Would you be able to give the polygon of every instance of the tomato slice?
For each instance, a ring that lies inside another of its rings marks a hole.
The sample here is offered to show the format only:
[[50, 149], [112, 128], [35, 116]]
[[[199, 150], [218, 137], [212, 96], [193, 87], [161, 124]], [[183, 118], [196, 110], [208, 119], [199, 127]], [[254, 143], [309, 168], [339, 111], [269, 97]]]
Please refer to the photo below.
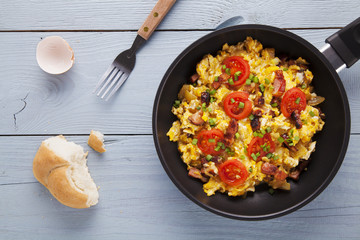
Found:
[[219, 174], [221, 181], [222, 181], [228, 185], [233, 186], [237, 186], [244, 183], [248, 177], [248, 172], [246, 168], [243, 163], [236, 159], [230, 159], [221, 164], [218, 168]]
[[290, 117], [292, 112], [296, 110], [300, 111], [299, 112], [299, 113], [306, 108], [306, 97], [303, 91], [302, 91], [298, 88], [294, 87], [286, 92], [283, 97], [281, 103], [281, 110], [282, 114], [286, 117]]
[[[236, 56], [232, 56], [227, 58], [223, 61], [223, 65], [225, 65], [226, 66], [225, 70], [223, 67], [222, 71], [228, 73], [229, 73], [226, 69], [230, 69], [230, 73], [230, 75], [233, 80], [233, 84], [229, 84], [229, 86], [233, 87], [237, 87], [243, 84], [249, 76], [250, 72], [250, 67], [247, 61], [242, 58], [243, 57]], [[238, 72], [241, 72], [241, 74], [234, 74]]]
[[213, 129], [211, 130], [203, 130], [199, 132], [196, 138], [198, 139], [197, 145], [204, 154], [209, 154], [215, 156], [219, 155], [225, 150], [220, 147], [218, 148], [218, 142], [222, 142], [224, 138], [224, 135], [222, 131], [218, 129]]
[[224, 109], [227, 115], [238, 120], [245, 118], [250, 115], [250, 114], [252, 110], [252, 104], [250, 100], [248, 99], [249, 95], [248, 93], [242, 92], [234, 92], [230, 94], [224, 99], [223, 106], [224, 104]]
[[273, 153], [275, 150], [275, 144], [272, 139], [270, 134], [268, 133], [266, 133], [262, 138], [260, 137], [254, 137], [249, 144], [247, 149], [248, 155], [250, 158], [255, 160], [253, 156], [253, 153], [256, 157], [256, 161], [260, 160], [261, 158], [265, 156], [269, 153]]

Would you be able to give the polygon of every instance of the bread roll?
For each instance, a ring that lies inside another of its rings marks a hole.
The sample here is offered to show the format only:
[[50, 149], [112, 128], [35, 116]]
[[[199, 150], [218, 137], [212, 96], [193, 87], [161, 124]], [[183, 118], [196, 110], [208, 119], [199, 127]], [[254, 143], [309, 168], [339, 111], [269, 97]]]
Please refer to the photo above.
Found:
[[87, 208], [98, 203], [99, 194], [96, 186], [88, 171], [88, 167], [86, 166], [87, 156], [82, 147], [72, 142], [68, 142], [62, 135], [49, 138], [43, 141], [33, 161], [33, 172], [36, 179], [47, 188], [50, 192], [58, 201], [67, 206], [74, 208]]
[[104, 147], [104, 136], [101, 132], [92, 130], [91, 131], [88, 141], [88, 145], [94, 149], [96, 151], [100, 153], [102, 153], [106, 151], [106, 149]]

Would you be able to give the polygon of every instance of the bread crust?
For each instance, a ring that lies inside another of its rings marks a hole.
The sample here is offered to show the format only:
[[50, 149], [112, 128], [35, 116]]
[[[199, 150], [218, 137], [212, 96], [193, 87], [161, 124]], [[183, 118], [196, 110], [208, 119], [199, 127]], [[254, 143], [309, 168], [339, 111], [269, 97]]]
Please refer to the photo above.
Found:
[[72, 167], [69, 162], [62, 158], [56, 155], [52, 150], [48, 148], [45, 142], [42, 142], [34, 158], [33, 163], [33, 173], [36, 179], [47, 188], [54, 197], [61, 203], [69, 207], [76, 208], [87, 208], [91, 206], [88, 203], [88, 195], [78, 190], [71, 178], [70, 174], [67, 173], [68, 168], [70, 172]]
[[94, 134], [93, 135], [93, 131], [92, 130], [89, 136], [88, 143], [88, 145], [96, 151], [100, 153], [102, 153], [106, 151], [106, 148], [105, 150], [104, 145], [102, 141]]
[[87, 199], [88, 199], [87, 195], [82, 193], [78, 191], [74, 188], [72, 183], [67, 174], [68, 169], [71, 166], [62, 166], [52, 170], [48, 177], [48, 185], [47, 187], [51, 193], [58, 201], [67, 206], [74, 208], [86, 208], [91, 207], [87, 203]]
[[56, 168], [63, 166], [67, 166], [71, 164], [62, 158], [57, 156], [54, 152], [49, 149], [43, 141], [41, 145], [38, 150], [38, 151], [35, 156], [33, 163], [33, 173], [36, 179], [47, 188], [48, 178], [48, 177], [51, 171]]

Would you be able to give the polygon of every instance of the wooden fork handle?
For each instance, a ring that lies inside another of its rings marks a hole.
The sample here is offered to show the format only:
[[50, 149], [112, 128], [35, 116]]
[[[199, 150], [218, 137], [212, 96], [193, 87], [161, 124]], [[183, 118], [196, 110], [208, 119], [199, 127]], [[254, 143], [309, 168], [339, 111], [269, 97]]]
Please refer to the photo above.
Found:
[[143, 24], [138, 31], [139, 35], [146, 40], [148, 40], [151, 35], [171, 8], [176, 1], [177, 0], [159, 0]]

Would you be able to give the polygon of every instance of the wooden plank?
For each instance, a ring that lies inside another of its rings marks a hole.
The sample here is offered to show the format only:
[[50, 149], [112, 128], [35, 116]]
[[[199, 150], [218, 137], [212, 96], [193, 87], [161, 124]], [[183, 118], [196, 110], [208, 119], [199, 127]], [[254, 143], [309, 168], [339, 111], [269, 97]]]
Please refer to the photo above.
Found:
[[[136, 33], [128, 32], [88, 33], [90, 32], [66, 33], [2, 33], [0, 40], [0, 49], [2, 49], [2, 63], [0, 67], [0, 134], [86, 134], [93, 128], [101, 130], [105, 133], [122, 134], [151, 134], [152, 107], [157, 88], [167, 68], [180, 52], [191, 43], [208, 32], [161, 32], [155, 33], [152, 39], [139, 51], [135, 68], [127, 81], [122, 87], [117, 95], [109, 102], [105, 102], [95, 97], [92, 92], [96, 84], [111, 62], [121, 50], [126, 49], [131, 45]], [[62, 75], [55, 76], [44, 73], [37, 65], [35, 58], [35, 52], [36, 46], [41, 37], [58, 34], [67, 39], [75, 52], [75, 65], [70, 71]], [[351, 69], [343, 71], [340, 75], [344, 83], [349, 97], [352, 113], [352, 133], [360, 133], [360, 96], [358, 92], [359, 86], [360, 63], [356, 63]], [[323, 45], [325, 38], [337, 30], [294, 30], [293, 32], [305, 38], [319, 48]], [[25, 104], [23, 100], [26, 96], [26, 107], [19, 113]], [[15, 112], [16, 123], [14, 117]]]
[[[358, 1], [347, 0], [341, 1], [278, 1], [272, 0], [266, 1], [258, 0], [252, 1], [230, 0], [209, 0], [205, 2], [200, 0], [179, 0], [161, 25], [159, 29], [214, 29], [226, 20], [231, 19], [231, 23], [242, 24], [263, 24], [286, 28], [342, 27], [358, 17], [360, 6]], [[3, 1], [1, 5], [2, 13], [0, 17], [0, 30], [136, 30], [140, 27], [155, 4], [156, 0], [144, 0], [130, 1], [122, 0], [88, 1], [76, 0], [69, 2], [60, 0], [48, 1], [27, 1], [15, 0], [13, 1]]]
[[[151, 136], [106, 136], [108, 152], [100, 156], [90, 150], [88, 163], [91, 174], [100, 189], [100, 200], [97, 206], [84, 210], [69, 209], [57, 202], [42, 185], [34, 182], [31, 170], [31, 163], [37, 147], [45, 137], [39, 136], [0, 137], [1, 154], [7, 158], [0, 158], [0, 190], [2, 194], [0, 200], [0, 233], [1, 239], [39, 239], [114, 239], [145, 239], [186, 239], [196, 237], [196, 239], [233, 239], [239, 236], [245, 236], [254, 239], [277, 239], [281, 238], [298, 239], [357, 239], [360, 235], [359, 223], [360, 219], [360, 180], [357, 176], [360, 171], [360, 164], [358, 160], [360, 136], [355, 134], [351, 139], [349, 149], [343, 164], [336, 177], [324, 192], [313, 201], [298, 211], [276, 219], [258, 222], [237, 221], [218, 216], [204, 210], [189, 200], [177, 190], [165, 173], [156, 155]], [[68, 139], [86, 147], [86, 136], [72, 136]], [[19, 142], [22, 147], [19, 152]]]

